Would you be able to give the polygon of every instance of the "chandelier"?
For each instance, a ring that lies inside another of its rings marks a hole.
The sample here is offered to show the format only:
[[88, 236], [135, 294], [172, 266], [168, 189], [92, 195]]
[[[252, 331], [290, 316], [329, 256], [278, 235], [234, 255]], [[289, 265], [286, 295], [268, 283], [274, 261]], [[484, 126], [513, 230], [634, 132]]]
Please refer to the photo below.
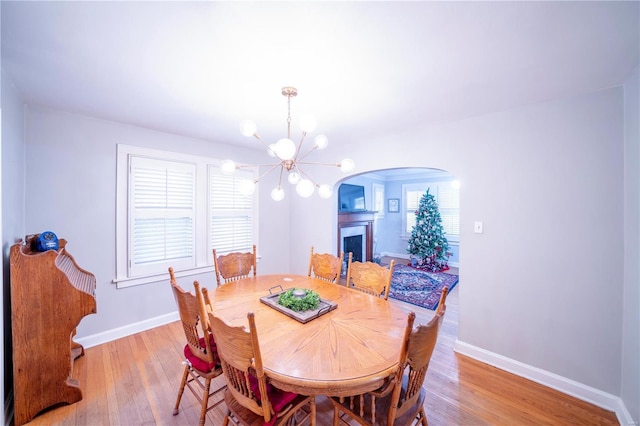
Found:
[[329, 142], [325, 135], [318, 135], [314, 138], [313, 145], [303, 152], [303, 145], [307, 134], [313, 132], [316, 126], [316, 119], [312, 116], [304, 116], [300, 118], [301, 138], [297, 145], [291, 138], [291, 98], [297, 96], [297, 89], [293, 87], [284, 87], [281, 94], [287, 98], [288, 107], [287, 126], [287, 136], [272, 144], [265, 143], [256, 132], [257, 128], [253, 121], [245, 120], [241, 123], [241, 133], [245, 136], [249, 137], [253, 136], [266, 147], [268, 155], [274, 158], [275, 163], [252, 165], [240, 165], [230, 160], [224, 161], [221, 167], [222, 174], [232, 174], [238, 169], [248, 167], [271, 166], [266, 172], [254, 180], [246, 179], [241, 180], [239, 184], [239, 191], [245, 195], [251, 195], [255, 190], [255, 185], [261, 179], [277, 169], [280, 175], [277, 186], [271, 192], [271, 198], [276, 201], [283, 200], [285, 193], [282, 184], [285, 175], [288, 182], [296, 187], [296, 192], [303, 197], [310, 197], [317, 187], [320, 197], [329, 199], [332, 195], [332, 188], [326, 184], [318, 184], [303, 170], [302, 166], [315, 165], [337, 166], [345, 173], [351, 172], [356, 166], [352, 159], [345, 159], [338, 163], [323, 163], [303, 161], [314, 149], [325, 149]]

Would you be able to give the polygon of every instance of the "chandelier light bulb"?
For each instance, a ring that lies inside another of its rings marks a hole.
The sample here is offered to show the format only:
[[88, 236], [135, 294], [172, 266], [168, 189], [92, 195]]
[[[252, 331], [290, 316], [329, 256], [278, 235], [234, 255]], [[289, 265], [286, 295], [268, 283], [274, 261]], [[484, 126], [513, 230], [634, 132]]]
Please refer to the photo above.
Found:
[[308, 114], [301, 116], [300, 123], [300, 127], [304, 132], [309, 133], [313, 132], [317, 126], [317, 122], [316, 118], [312, 115]]
[[221, 168], [221, 172], [225, 175], [230, 175], [234, 173], [236, 169], [236, 164], [231, 160], [226, 160], [222, 163]]
[[315, 189], [314, 185], [310, 180], [306, 179], [301, 179], [296, 186], [296, 192], [302, 197], [306, 198], [310, 197], [313, 193]]
[[249, 137], [253, 136], [256, 132], [257, 128], [256, 124], [253, 121], [249, 120], [243, 120], [241, 123], [240, 128], [241, 134], [245, 136]]
[[301, 178], [299, 174], [298, 173], [294, 171], [289, 173], [287, 178], [289, 183], [294, 185], [298, 183], [299, 182]]
[[349, 159], [345, 159], [341, 161], [340, 166], [342, 172], [347, 173], [353, 171], [355, 168], [355, 164], [353, 160]]
[[325, 184], [323, 184], [319, 186], [318, 192], [321, 198], [326, 199], [330, 198], [332, 195], [332, 189], [329, 185]]
[[319, 135], [314, 138], [314, 143], [316, 148], [319, 149], [323, 149], [327, 147], [328, 143], [328, 138], [324, 135]]
[[243, 195], [248, 196], [253, 195], [253, 194], [255, 190], [255, 182], [249, 179], [242, 179], [239, 183], [239, 192]]
[[275, 201], [281, 201], [285, 196], [284, 190], [279, 186], [278, 186], [271, 191], [271, 198]]
[[294, 142], [286, 138], [284, 138], [279, 140], [276, 144], [276, 154], [280, 159], [285, 160], [289, 160], [293, 159], [296, 153], [296, 146]]

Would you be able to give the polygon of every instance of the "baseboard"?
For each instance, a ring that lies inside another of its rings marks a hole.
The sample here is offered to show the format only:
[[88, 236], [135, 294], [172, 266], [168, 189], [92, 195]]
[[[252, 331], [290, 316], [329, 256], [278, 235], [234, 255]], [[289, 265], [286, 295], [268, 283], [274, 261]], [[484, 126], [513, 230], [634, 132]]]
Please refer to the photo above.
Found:
[[[410, 259], [410, 255], [403, 253], [402, 254], [389, 252], [381, 252], [380, 256], [385, 256], [409, 260]], [[459, 268], [459, 263], [457, 262], [448, 262], [448, 266]]]
[[75, 339], [74, 340], [86, 348], [92, 347], [147, 330], [179, 320], [179, 313], [177, 311], [171, 313], [152, 318], [142, 321], [88, 336]]
[[500, 369], [525, 378], [605, 409], [615, 412], [617, 418], [621, 425], [633, 426], [638, 424], [632, 418], [621, 398], [607, 393], [597, 389], [550, 372], [520, 362], [463, 342], [456, 340], [454, 347], [454, 351]]
[[382, 251], [381, 256], [385, 256], [397, 258], [405, 259], [409, 260], [411, 256], [405, 253], [402, 254], [390, 252], [383, 252]]

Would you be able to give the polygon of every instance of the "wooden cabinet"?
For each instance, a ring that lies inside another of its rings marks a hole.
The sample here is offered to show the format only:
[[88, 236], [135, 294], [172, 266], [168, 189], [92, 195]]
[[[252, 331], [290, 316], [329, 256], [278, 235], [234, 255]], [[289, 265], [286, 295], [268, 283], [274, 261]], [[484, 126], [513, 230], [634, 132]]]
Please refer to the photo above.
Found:
[[27, 423], [43, 410], [57, 404], [65, 403], [69, 404], [82, 400], [82, 394], [77, 380], [72, 377], [74, 359], [85, 353], [83, 347], [73, 341], [76, 327], [84, 316], [96, 312], [95, 290], [96, 286], [95, 276], [79, 267], [72, 256], [65, 250], [66, 240], [59, 240], [58, 249], [38, 252], [33, 249], [38, 234], [28, 238], [26, 242], [13, 245], [10, 252], [11, 303], [14, 404], [14, 417], [16, 426]]

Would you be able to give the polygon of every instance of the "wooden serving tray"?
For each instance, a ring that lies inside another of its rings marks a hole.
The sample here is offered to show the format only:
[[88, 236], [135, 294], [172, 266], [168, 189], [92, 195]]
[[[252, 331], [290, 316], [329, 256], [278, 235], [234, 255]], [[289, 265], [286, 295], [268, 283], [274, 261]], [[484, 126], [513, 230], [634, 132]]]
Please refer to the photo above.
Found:
[[302, 323], [306, 323], [337, 308], [337, 303], [327, 300], [321, 298], [317, 309], [298, 312], [278, 304], [278, 299], [281, 293], [290, 290], [286, 289], [260, 298], [261, 302], [286, 315]]

